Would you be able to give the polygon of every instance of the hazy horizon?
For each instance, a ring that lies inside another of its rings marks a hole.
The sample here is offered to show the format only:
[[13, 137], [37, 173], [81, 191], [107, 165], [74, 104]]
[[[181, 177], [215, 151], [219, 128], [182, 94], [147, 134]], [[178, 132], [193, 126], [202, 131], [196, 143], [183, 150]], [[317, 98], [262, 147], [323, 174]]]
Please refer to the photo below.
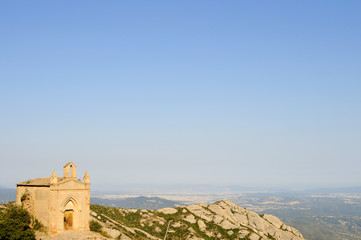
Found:
[[75, 1], [35, 1], [27, 2], [1, 1], [0, 6], [1, 31], [0, 82], [0, 158], [3, 167], [0, 176], [0, 185], [9, 187], [32, 178], [47, 177], [55, 170], [58, 176], [62, 176], [62, 167], [71, 160], [78, 168], [78, 179], [88, 170], [93, 186], [104, 186], [116, 184], [195, 184], [284, 187], [291, 188], [320, 187], [352, 187], [361, 185], [361, 67], [360, 1], [304, 1], [300, 2], [278, 1], [245, 2], [241, 1], [183, 1], [179, 2], [157, 1]]

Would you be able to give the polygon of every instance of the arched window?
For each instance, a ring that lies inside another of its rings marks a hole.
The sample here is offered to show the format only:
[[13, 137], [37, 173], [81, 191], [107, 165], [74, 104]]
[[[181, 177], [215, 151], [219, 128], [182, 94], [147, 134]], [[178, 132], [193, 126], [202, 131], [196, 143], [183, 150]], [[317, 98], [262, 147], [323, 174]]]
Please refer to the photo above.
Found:
[[69, 173], [68, 177], [71, 177], [71, 173], [73, 170], [72, 171], [73, 166], [71, 165], [69, 165]]

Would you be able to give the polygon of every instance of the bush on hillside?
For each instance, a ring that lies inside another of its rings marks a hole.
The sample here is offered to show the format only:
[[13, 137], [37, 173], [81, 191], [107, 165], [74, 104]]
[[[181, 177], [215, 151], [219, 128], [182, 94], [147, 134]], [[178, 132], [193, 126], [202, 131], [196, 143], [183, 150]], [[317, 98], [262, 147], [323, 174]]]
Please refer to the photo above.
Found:
[[17, 206], [13, 204], [9, 204], [6, 209], [2, 210], [0, 214], [0, 239], [5, 240], [35, 240], [35, 234], [33, 230], [29, 227], [31, 220], [30, 215], [26, 210], [21, 207]]
[[91, 220], [90, 223], [89, 228], [90, 226], [90, 230], [96, 232], [100, 233], [102, 232], [102, 228], [101, 224], [94, 220]]
[[103, 227], [102, 226], [99, 222], [95, 220], [91, 220], [89, 224], [89, 226], [90, 230], [101, 234], [102, 235], [108, 238], [112, 238], [111, 237], [106, 231], [103, 231]]

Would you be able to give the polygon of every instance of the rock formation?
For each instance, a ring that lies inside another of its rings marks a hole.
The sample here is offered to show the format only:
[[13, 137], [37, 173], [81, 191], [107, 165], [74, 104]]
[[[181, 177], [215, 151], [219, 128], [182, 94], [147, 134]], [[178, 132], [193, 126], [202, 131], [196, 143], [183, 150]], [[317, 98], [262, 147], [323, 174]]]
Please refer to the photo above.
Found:
[[195, 240], [208, 239], [217, 239], [274, 240], [300, 240], [304, 239], [301, 233], [295, 229], [285, 224], [275, 216], [269, 215], [260, 215], [226, 200], [223, 200], [209, 205], [203, 204], [196, 204], [183, 207], [171, 208], [166, 208], [154, 211], [147, 210], [123, 209], [113, 208], [96, 205], [91, 206], [93, 221], [98, 221], [103, 225], [103, 229], [112, 237], [126, 240], [135, 239], [191, 239]]

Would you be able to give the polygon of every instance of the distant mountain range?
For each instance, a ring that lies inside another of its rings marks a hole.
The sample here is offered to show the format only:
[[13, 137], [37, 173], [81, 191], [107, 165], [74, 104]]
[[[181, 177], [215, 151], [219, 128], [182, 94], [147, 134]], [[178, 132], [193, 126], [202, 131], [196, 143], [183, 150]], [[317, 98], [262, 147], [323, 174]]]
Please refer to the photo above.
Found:
[[331, 188], [322, 188], [307, 190], [304, 192], [313, 193], [324, 194], [341, 193], [361, 193], [361, 186], [357, 186], [355, 187], [349, 187]]
[[91, 197], [91, 203], [110, 207], [113, 207], [129, 209], [139, 209], [154, 210], [162, 208], [173, 207], [179, 206], [180, 205], [184, 205], [180, 202], [177, 202], [160, 198], [158, 197], [147, 197], [142, 196], [138, 197], [131, 198], [115, 199], [107, 199], [101, 198]]
[[11, 201], [15, 201], [16, 199], [16, 189], [10, 189], [0, 186], [0, 203], [6, 203]]

